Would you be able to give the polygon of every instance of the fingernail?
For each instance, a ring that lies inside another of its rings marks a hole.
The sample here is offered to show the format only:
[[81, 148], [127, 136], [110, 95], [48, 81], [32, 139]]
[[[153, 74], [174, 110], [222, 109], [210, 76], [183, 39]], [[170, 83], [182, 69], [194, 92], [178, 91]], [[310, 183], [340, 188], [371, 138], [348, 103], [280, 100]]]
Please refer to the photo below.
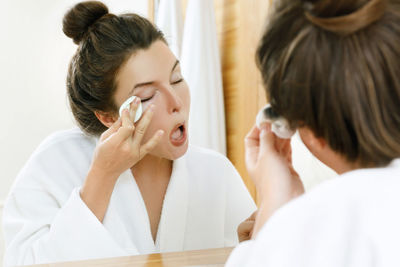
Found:
[[134, 102], [135, 104], [139, 104], [140, 102], [140, 98], [139, 97], [135, 97]]
[[162, 131], [161, 129], [159, 132], [158, 130], [157, 136], [162, 136], [164, 133], [163, 129]]

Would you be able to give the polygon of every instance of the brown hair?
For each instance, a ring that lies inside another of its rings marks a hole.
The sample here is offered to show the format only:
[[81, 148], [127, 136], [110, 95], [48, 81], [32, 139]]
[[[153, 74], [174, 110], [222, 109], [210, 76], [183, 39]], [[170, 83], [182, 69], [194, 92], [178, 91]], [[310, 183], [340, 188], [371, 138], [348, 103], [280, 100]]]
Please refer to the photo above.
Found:
[[275, 4], [257, 51], [257, 59], [269, 100], [274, 110], [288, 120], [292, 127], [306, 126], [312, 130], [316, 136], [324, 138], [333, 150], [343, 155], [350, 162], [356, 162], [364, 166], [382, 166], [388, 164], [391, 160], [400, 156], [400, 1], [391, 0], [317, 0], [313, 1], [283, 0]]
[[108, 9], [103, 3], [96, 1], [88, 1], [77, 4], [65, 14], [63, 21], [63, 32], [79, 46], [70, 63], [67, 79], [67, 89], [70, 106], [75, 119], [82, 130], [91, 135], [99, 135], [107, 128], [95, 117], [95, 111], [110, 112], [115, 112], [118, 108], [114, 102], [113, 98], [116, 87], [116, 75], [120, 67], [131, 55], [141, 49], [147, 49], [153, 43], [158, 40], [166, 42], [161, 32], [152, 25], [147, 19], [135, 14], [116, 15], [108, 13]]

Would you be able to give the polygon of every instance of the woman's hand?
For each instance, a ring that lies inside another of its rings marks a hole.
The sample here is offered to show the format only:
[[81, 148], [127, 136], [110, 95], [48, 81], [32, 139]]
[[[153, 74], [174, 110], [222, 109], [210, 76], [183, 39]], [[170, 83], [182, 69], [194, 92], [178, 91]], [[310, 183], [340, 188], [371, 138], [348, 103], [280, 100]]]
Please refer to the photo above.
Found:
[[140, 100], [136, 98], [137, 101], [132, 102], [130, 112], [126, 109], [122, 111], [122, 116], [107, 130], [101, 135], [95, 151], [91, 168], [100, 170], [112, 177], [118, 176], [123, 172], [133, 166], [139, 161], [158, 144], [163, 134], [163, 130], [159, 130], [147, 143], [142, 145], [141, 142], [153, 115], [153, 106], [150, 106], [146, 111], [136, 127], [133, 122], [135, 117], [136, 111]]
[[133, 123], [139, 102], [135, 100], [131, 105], [130, 112], [126, 109], [122, 112], [122, 116], [107, 130], [101, 136], [96, 147], [90, 169], [80, 193], [81, 198], [98, 219], [102, 222], [107, 209], [114, 186], [121, 173], [135, 165], [139, 161], [158, 144], [163, 134], [162, 130], [157, 131], [152, 138], [145, 144], [140, 144], [153, 115], [153, 106], [149, 107], [145, 112], [143, 116], [136, 126]]
[[304, 188], [299, 176], [292, 166], [290, 139], [279, 139], [271, 130], [271, 125], [265, 122], [259, 130], [255, 125], [245, 138], [245, 148], [246, 166], [248, 171], [256, 186], [259, 209], [254, 228], [254, 236], [273, 213], [280, 207], [294, 198], [304, 193]]
[[255, 219], [258, 211], [255, 211], [253, 214], [239, 225], [237, 230], [239, 242], [250, 240], [252, 236], [253, 230], [255, 223]]

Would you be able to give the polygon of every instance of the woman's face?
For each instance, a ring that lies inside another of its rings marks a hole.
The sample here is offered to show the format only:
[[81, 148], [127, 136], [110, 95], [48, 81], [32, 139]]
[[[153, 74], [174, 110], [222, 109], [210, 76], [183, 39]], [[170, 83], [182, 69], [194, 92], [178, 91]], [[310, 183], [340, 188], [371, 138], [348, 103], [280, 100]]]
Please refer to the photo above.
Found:
[[164, 130], [164, 134], [160, 142], [150, 154], [159, 157], [174, 160], [180, 157], [187, 151], [188, 145], [188, 122], [190, 106], [190, 97], [188, 85], [184, 80], [181, 73], [179, 62], [165, 43], [161, 41], [155, 41], [148, 49], [135, 52], [120, 69], [117, 75], [117, 89], [114, 98], [114, 100], [118, 107], [128, 98], [133, 95], [141, 98], [143, 111], [152, 104], [155, 104], [153, 118], [144, 136], [142, 143], [147, 142], [159, 129]]

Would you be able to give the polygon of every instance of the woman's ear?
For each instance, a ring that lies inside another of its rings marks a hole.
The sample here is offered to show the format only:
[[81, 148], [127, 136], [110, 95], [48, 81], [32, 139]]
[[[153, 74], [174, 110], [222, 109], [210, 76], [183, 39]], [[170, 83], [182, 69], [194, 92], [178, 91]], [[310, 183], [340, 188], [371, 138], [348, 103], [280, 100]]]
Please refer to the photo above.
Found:
[[118, 120], [118, 116], [116, 116], [116, 114], [109, 112], [95, 111], [95, 115], [101, 123], [107, 127], [108, 128], [112, 126], [115, 122], [116, 121]]
[[306, 147], [310, 150], [310, 152], [314, 154], [318, 154], [325, 149], [327, 144], [325, 140], [321, 138], [316, 137], [314, 133], [310, 129], [306, 127], [303, 127], [298, 129], [301, 138]]
[[301, 127], [299, 131], [300, 136], [303, 142], [310, 152], [317, 158], [326, 165], [331, 168], [339, 174], [343, 173], [350, 170], [354, 168], [354, 166], [348, 163], [343, 156], [336, 152], [332, 150], [326, 140], [320, 137], [316, 137], [314, 133], [310, 129], [306, 127]]

